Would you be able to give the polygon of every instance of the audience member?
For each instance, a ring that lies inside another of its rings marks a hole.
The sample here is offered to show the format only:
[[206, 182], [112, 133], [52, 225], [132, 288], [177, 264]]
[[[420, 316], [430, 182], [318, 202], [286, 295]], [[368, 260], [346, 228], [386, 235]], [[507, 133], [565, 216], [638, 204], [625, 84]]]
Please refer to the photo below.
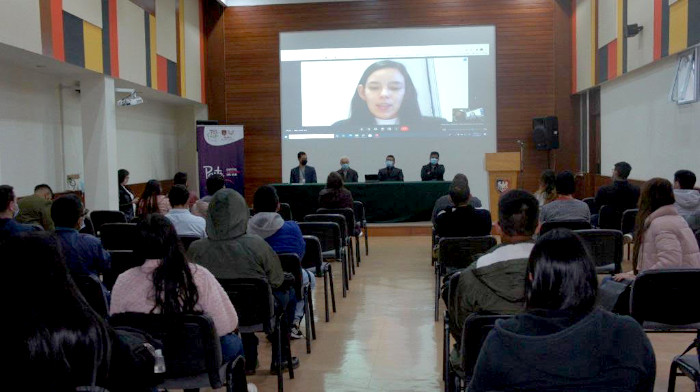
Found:
[[569, 171], [563, 171], [556, 176], [556, 188], [557, 198], [554, 200], [542, 206], [540, 216], [540, 223], [552, 221], [577, 220], [590, 222], [590, 210], [587, 204], [572, 197], [575, 190], [575, 179], [573, 173]]
[[[431, 222], [435, 225], [436, 221], [437, 214], [449, 207], [454, 207], [454, 205], [450, 199], [449, 194], [440, 197], [436, 201], [433, 209]], [[475, 208], [482, 208], [482, 203], [477, 197], [470, 193], [470, 197], [468, 201], [468, 204]], [[463, 180], [468, 186], [468, 179], [463, 173], [459, 173], [454, 176], [453, 181], [459, 178]]]
[[56, 227], [55, 232], [60, 241], [66, 264], [72, 275], [91, 275], [98, 276], [110, 269], [110, 254], [103, 248], [101, 240], [92, 235], [77, 232], [82, 226], [85, 214], [85, 209], [79, 197], [73, 194], [69, 194], [56, 198], [51, 207], [51, 216]]
[[422, 181], [444, 181], [444, 175], [445, 169], [444, 165], [439, 164], [439, 154], [436, 150], [430, 153], [429, 164], [423, 166], [421, 170], [421, 177]]
[[129, 179], [129, 172], [125, 169], [118, 169], [119, 193], [119, 210], [125, 214], [127, 222], [132, 220], [134, 217], [134, 204], [135, 202], [133, 194], [127, 186]]
[[[612, 184], [601, 187], [597, 192], [595, 198], [595, 204], [598, 209], [604, 205], [612, 207], [617, 217], [621, 219], [623, 212], [628, 209], [636, 209], [640, 193], [639, 187], [630, 183], [627, 179], [632, 169], [630, 164], [626, 162], [619, 162], [615, 164], [612, 174]], [[598, 217], [594, 216], [591, 223], [598, 225]]]
[[[188, 189], [188, 177], [187, 173], [183, 172], [177, 172], [174, 176], [173, 181], [173, 185], [181, 185]], [[189, 196], [186, 204], [186, 208], [189, 209], [200, 199], [195, 192], [189, 192], [188, 190]]]
[[674, 196], [676, 200], [675, 206], [679, 214], [686, 220], [693, 231], [700, 230], [700, 191], [694, 188], [696, 181], [696, 177], [694, 173], [688, 170], [679, 170], [674, 175]]
[[539, 203], [540, 207], [556, 199], [557, 195], [556, 190], [556, 175], [554, 171], [550, 169], [545, 169], [541, 174], [539, 181], [539, 188], [534, 195], [537, 199]]
[[525, 287], [526, 311], [512, 319], [499, 321], [484, 343], [468, 390], [474, 392], [515, 390], [542, 391], [564, 390], [579, 391], [653, 391], [656, 367], [653, 349], [641, 326], [631, 318], [613, 314], [596, 307], [597, 279], [594, 266], [580, 238], [567, 229], [555, 229], [539, 238], [529, 257]]
[[[193, 261], [207, 268], [219, 279], [255, 278], [264, 279], [271, 285], [278, 309], [283, 309], [286, 313], [289, 324], [293, 323], [296, 304], [294, 289], [284, 289], [284, 274], [279, 260], [272, 248], [259, 236], [246, 233], [249, 219], [249, 210], [242, 196], [232, 189], [221, 189], [213, 195], [208, 209], [206, 221], [208, 238], [196, 241], [191, 244], [188, 253]], [[245, 352], [247, 373], [251, 374], [255, 372], [257, 361], [257, 350], [258, 340], [254, 333], [243, 333], [242, 338]], [[273, 354], [278, 349], [276, 339], [273, 339]], [[295, 356], [291, 361], [296, 368], [299, 362]], [[271, 369], [276, 369], [276, 364], [272, 363]]]
[[490, 234], [491, 230], [491, 216], [488, 210], [476, 209], [472, 206], [468, 204], [470, 197], [470, 190], [465, 176], [456, 177], [453, 179], [448, 196], [455, 207], [448, 207], [442, 211], [437, 215], [435, 227], [438, 236], [443, 237], [456, 237], [485, 236]]
[[643, 184], [636, 224], [636, 230], [634, 236], [633, 271], [618, 274], [613, 277], [617, 281], [628, 279], [634, 279], [636, 273], [648, 270], [678, 268], [700, 268], [700, 251], [694, 234], [686, 222], [678, 213], [674, 205], [675, 201], [672, 183], [665, 179], [659, 178], [653, 178]]
[[162, 189], [159, 181], [153, 179], [148, 181], [141, 196], [138, 201], [137, 205], [136, 214], [137, 218], [142, 218], [149, 214], [156, 213], [163, 215], [167, 214], [171, 207], [167, 198], [162, 193]]
[[51, 206], [51, 202], [54, 196], [52, 189], [47, 184], [39, 184], [34, 189], [34, 194], [30, 196], [24, 197], [18, 202], [19, 213], [16, 217], [17, 222], [27, 224], [40, 226], [45, 230], [50, 231], [54, 230], [54, 223], [51, 218], [50, 210]]
[[226, 182], [224, 176], [220, 174], [213, 174], [208, 177], [206, 181], [206, 185], [207, 195], [198, 200], [195, 204], [191, 209], [191, 211], [194, 215], [206, 218], [208, 206], [211, 199], [214, 194], [219, 190], [224, 188]]
[[149, 214], [138, 223], [138, 237], [135, 253], [144, 262], [141, 266], [132, 268], [119, 275], [113, 288], [110, 314], [127, 312], [173, 314], [201, 312], [211, 317], [220, 339], [223, 361], [228, 362], [243, 354], [241, 339], [234, 332], [238, 326], [238, 316], [228, 296], [216, 279], [205, 267], [188, 262], [178, 239], [175, 229], [168, 219], [159, 214]]
[[303, 184], [308, 183], [317, 183], [317, 178], [315, 168], [307, 165], [308, 161], [307, 156], [305, 152], [298, 152], [298, 157], [299, 165], [291, 170], [290, 175], [290, 183], [294, 184], [295, 183]]
[[395, 181], [404, 182], [403, 171], [395, 166], [395, 157], [392, 155], [388, 155], [386, 158], [385, 165], [386, 167], [379, 170], [378, 175], [378, 181]]
[[[471, 314], [477, 312], [488, 312], [500, 314], [512, 314], [521, 312], [526, 299], [524, 294], [527, 260], [534, 245], [532, 238], [537, 227], [539, 205], [533, 194], [520, 190], [512, 190], [500, 196], [499, 205], [499, 213], [498, 230], [500, 231], [502, 244], [494, 248], [479, 258], [462, 272], [455, 293], [454, 301], [449, 304], [451, 331], [457, 342], [461, 342], [461, 330], [465, 320]], [[455, 365], [460, 363], [457, 352], [453, 356]]]
[[[293, 221], [285, 221], [279, 214], [279, 199], [275, 188], [268, 185], [263, 185], [254, 193], [253, 207], [255, 214], [248, 222], [247, 232], [259, 236], [265, 240], [277, 254], [290, 253], [297, 254], [301, 261], [305, 254], [305, 241], [302, 233], [297, 223]], [[291, 337], [297, 339], [303, 337], [299, 327], [305, 312], [304, 301], [299, 301], [296, 306], [295, 314], [291, 331]], [[315, 278], [307, 271], [302, 268], [303, 286], [310, 284], [312, 289], [315, 288]]]
[[344, 187], [344, 183], [341, 175], [336, 172], [332, 172], [327, 176], [326, 188], [319, 193], [319, 207], [324, 208], [332, 208], [330, 209], [339, 208], [353, 208], [353, 200], [351, 192]]
[[170, 220], [179, 236], [194, 236], [202, 238], [206, 237], [206, 222], [204, 218], [192, 214], [188, 209], [187, 204], [190, 199], [188, 189], [183, 185], [179, 184], [173, 186], [168, 194], [169, 201], [172, 208], [165, 216]]
[[350, 168], [350, 162], [348, 156], [343, 156], [340, 160], [341, 169], [336, 172], [341, 175], [342, 178], [345, 183], [354, 183], [358, 182], [358, 173], [354, 169]]
[[15, 215], [19, 212], [19, 209], [14, 192], [13, 187], [6, 185], [0, 185], [0, 244], [9, 238], [23, 232], [29, 232], [41, 229], [36, 226], [28, 225], [17, 223], [14, 219]]

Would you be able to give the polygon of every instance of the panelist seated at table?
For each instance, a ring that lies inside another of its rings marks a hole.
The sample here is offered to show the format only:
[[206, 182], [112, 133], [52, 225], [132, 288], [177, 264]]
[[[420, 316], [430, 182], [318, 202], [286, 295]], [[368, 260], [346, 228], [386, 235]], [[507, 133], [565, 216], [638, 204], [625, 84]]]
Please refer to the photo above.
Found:
[[435, 151], [430, 153], [430, 157], [429, 164], [423, 166], [421, 170], [421, 177], [422, 181], [444, 181], [444, 177], [445, 169], [444, 165], [439, 164], [439, 153]]
[[395, 181], [404, 182], [403, 171], [395, 166], [395, 157], [392, 155], [387, 155], [385, 163], [386, 167], [379, 170], [378, 175], [378, 181]]
[[317, 178], [315, 168], [307, 165], [308, 161], [307, 156], [305, 152], [301, 151], [298, 155], [299, 166], [292, 169], [290, 173], [290, 183], [294, 184], [317, 183]]
[[358, 173], [350, 167], [350, 162], [348, 156], [343, 156], [340, 160], [341, 169], [336, 172], [341, 176], [344, 183], [348, 183], [350, 182], [354, 183], [358, 182]]

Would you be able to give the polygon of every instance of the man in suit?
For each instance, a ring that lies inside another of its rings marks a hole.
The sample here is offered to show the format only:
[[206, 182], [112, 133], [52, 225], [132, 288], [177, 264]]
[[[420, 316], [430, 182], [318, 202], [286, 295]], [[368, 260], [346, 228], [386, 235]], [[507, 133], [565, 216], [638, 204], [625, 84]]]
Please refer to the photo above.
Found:
[[439, 165], [439, 153], [435, 151], [430, 153], [430, 163], [422, 167], [421, 172], [421, 177], [422, 181], [444, 181], [444, 174], [445, 170], [444, 165]]
[[294, 184], [295, 183], [303, 184], [308, 183], [317, 183], [317, 178], [315, 169], [311, 166], [307, 166], [308, 161], [307, 156], [305, 152], [301, 151], [298, 155], [299, 166], [292, 169], [290, 175], [290, 183]]
[[378, 181], [398, 181], [403, 182], [404, 180], [403, 173], [401, 169], [395, 167], [395, 157], [392, 155], [388, 155], [385, 162], [386, 166], [385, 168], [379, 170], [378, 175]]
[[340, 175], [345, 183], [354, 182], [352, 183], [358, 182], [358, 173], [350, 167], [349, 163], [349, 159], [347, 156], [343, 156], [340, 160], [341, 169], [336, 172]]

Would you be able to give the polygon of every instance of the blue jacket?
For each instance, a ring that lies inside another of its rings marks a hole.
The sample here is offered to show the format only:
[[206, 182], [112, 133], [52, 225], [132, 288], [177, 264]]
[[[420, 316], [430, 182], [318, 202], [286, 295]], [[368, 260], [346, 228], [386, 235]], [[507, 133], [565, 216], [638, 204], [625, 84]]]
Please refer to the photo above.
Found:
[[248, 222], [248, 233], [257, 235], [263, 238], [277, 254], [286, 253], [296, 253], [302, 260], [305, 253], [305, 242], [300, 229], [297, 223], [293, 221], [284, 221], [279, 214], [270, 212], [264, 212], [255, 214]]
[[85, 275], [97, 275], [104, 272], [110, 268], [111, 258], [108, 252], [104, 250], [100, 240], [92, 235], [79, 233], [76, 229], [57, 227], [55, 232], [61, 243], [67, 266], [72, 274]]
[[41, 228], [38, 226], [23, 224], [17, 222], [13, 219], [0, 219], [0, 244], [6, 240], [11, 237], [19, 234], [23, 232], [41, 231]]

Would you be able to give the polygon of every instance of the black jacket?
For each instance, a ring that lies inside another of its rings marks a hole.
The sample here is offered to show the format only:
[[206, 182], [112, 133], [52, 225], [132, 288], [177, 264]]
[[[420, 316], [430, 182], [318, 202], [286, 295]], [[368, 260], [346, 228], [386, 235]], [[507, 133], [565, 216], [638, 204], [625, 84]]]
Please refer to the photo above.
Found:
[[437, 215], [435, 225], [437, 235], [441, 237], [456, 237], [485, 236], [490, 234], [492, 221], [489, 211], [481, 209], [476, 209], [471, 205], [460, 207], [448, 207]]
[[378, 181], [396, 181], [403, 182], [404, 180], [403, 173], [401, 169], [394, 167], [390, 169], [386, 168], [380, 169], [378, 173]]
[[[317, 178], [315, 168], [307, 165], [305, 168], [304, 175], [305, 179], [305, 183], [317, 183]], [[298, 166], [291, 170], [290, 175], [290, 183], [300, 183], [300, 170]]]
[[444, 165], [438, 164], [437, 165], [427, 164], [422, 167], [421, 172], [421, 177], [422, 181], [444, 181], [444, 177], [445, 169]]
[[124, 213], [128, 223], [134, 216], [134, 212], [133, 197], [127, 191], [124, 186], [119, 185], [119, 210]]
[[353, 182], [358, 182], [358, 173], [354, 169], [350, 168], [345, 172], [341, 169], [336, 172], [342, 177], [344, 182], [346, 183]]
[[640, 194], [640, 188], [634, 185], [625, 180], [618, 180], [609, 185], [603, 186], [597, 191], [595, 198], [595, 204], [598, 209], [604, 205], [612, 206], [618, 214], [622, 214], [625, 210], [637, 208], [637, 205]]

